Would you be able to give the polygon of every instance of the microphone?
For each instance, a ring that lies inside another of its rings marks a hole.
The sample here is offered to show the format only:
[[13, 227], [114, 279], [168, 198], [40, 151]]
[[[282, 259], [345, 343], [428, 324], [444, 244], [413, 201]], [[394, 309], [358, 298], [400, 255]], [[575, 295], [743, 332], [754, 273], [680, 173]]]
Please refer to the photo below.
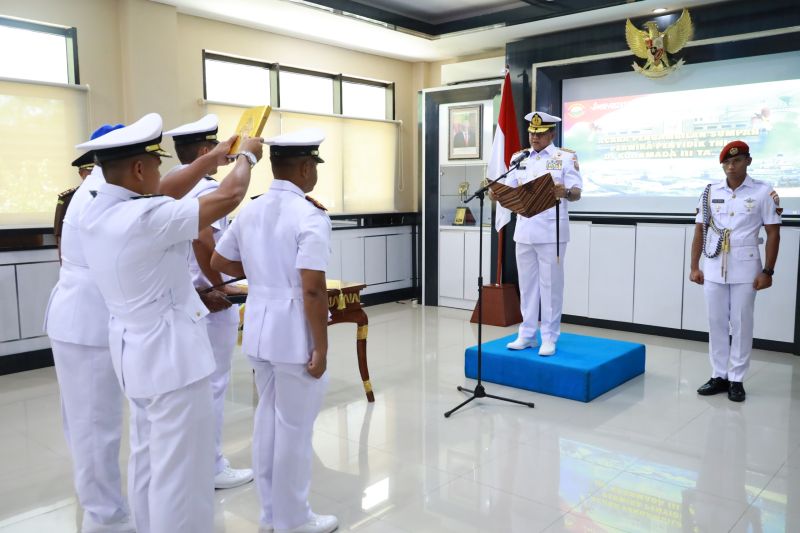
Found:
[[514, 167], [518, 165], [525, 159], [530, 156], [530, 149], [525, 149], [515, 158], [511, 161], [510, 166], [510, 167]]

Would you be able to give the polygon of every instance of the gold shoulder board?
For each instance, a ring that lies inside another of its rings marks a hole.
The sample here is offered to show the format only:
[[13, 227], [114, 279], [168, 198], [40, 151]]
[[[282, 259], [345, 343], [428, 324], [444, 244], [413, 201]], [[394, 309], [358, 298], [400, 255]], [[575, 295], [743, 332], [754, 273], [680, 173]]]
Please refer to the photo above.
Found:
[[62, 232], [63, 222], [67, 209], [78, 187], [76, 187], [64, 191], [59, 194], [54, 214], [54, 235], [59, 238]]
[[61, 203], [67, 202], [67, 204], [79, 187], [75, 187], [66, 190], [58, 194], [58, 202]]
[[305, 199], [309, 201], [311, 203], [316, 207], [324, 211], [327, 211], [327, 208], [319, 202], [313, 198], [309, 196], [305, 196]]

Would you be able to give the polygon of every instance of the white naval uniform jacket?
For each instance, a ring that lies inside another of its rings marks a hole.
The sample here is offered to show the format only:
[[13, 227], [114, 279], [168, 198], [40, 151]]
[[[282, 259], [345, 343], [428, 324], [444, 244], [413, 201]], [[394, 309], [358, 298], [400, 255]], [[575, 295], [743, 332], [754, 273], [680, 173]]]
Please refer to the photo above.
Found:
[[197, 199], [175, 200], [165, 196], [139, 197], [134, 192], [105, 182], [84, 211], [80, 221], [85, 255], [90, 270], [110, 311], [109, 341], [114, 369], [127, 396], [133, 398], [144, 398], [166, 393], [193, 383], [211, 374], [216, 368], [205, 325], [199, 322], [209, 313], [194, 289], [188, 269], [187, 256], [193, 239], [198, 235], [199, 203]]
[[[540, 152], [531, 151], [530, 156], [515, 170], [505, 180], [505, 184], [514, 187], [525, 184], [549, 172], [555, 182], [563, 184], [567, 189], [572, 187], [583, 188], [576, 154], [550, 144]], [[556, 210], [555, 206], [530, 218], [518, 215], [514, 237], [515, 242], [526, 244], [556, 243]], [[559, 241], [563, 243], [568, 242], [570, 237], [569, 230], [568, 201], [561, 198], [560, 213]]]
[[100, 167], [96, 165], [75, 193], [69, 205], [63, 222], [61, 246], [61, 264], [58, 282], [52, 291], [45, 315], [44, 330], [50, 338], [58, 341], [87, 346], [104, 347], [108, 346], [108, 330], [109, 312], [101, 294], [90, 272], [84, 256], [79, 220], [82, 212], [92, 198], [91, 191], [97, 189], [105, 180]]
[[[773, 189], [770, 184], [753, 178], [747, 175], [741, 186], [734, 191], [729, 188], [726, 179], [711, 185], [709, 192], [710, 204], [710, 214], [718, 228], [731, 230], [730, 240], [731, 248], [728, 256], [727, 271], [727, 279], [722, 274], [722, 253], [713, 259], [703, 256], [704, 262], [702, 268], [705, 280], [718, 283], [752, 283], [763, 268], [759, 248], [759, 232], [762, 225], [781, 224], [781, 217], [777, 211], [777, 207], [770, 194]], [[720, 236], [708, 228], [706, 250], [712, 253]], [[701, 196], [696, 217], [696, 223], [703, 223], [703, 200]]]
[[275, 179], [268, 191], [247, 205], [235, 219], [218, 244], [216, 252], [230, 261], [241, 261], [248, 280], [248, 298], [245, 310], [242, 349], [247, 356], [278, 363], [304, 364], [308, 362], [313, 345], [305, 316], [300, 269], [327, 271], [330, 252], [331, 223], [327, 213], [306, 199], [302, 190], [289, 181]]
[[[190, 249], [188, 257], [189, 269], [195, 287], [201, 289], [211, 287], [212, 284], [203, 273], [197, 261], [194, 251]], [[219, 183], [207, 175], [204, 179], [200, 180], [190, 192], [186, 196], [186, 198], [199, 198], [212, 192], [219, 188]], [[236, 305], [224, 310], [208, 314], [207, 320], [220, 323], [239, 323], [239, 306]], [[215, 243], [217, 243], [229, 226], [229, 222], [227, 217], [223, 217], [211, 224]], [[221, 274], [223, 281], [227, 281], [233, 278], [224, 274]], [[175, 167], [176, 170], [182, 168], [188, 165], [179, 165]]]

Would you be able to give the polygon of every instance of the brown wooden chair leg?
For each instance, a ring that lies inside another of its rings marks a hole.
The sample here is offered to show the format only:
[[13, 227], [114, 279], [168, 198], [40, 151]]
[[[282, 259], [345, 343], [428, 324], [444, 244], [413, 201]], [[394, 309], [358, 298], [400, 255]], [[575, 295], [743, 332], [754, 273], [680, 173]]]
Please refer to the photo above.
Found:
[[362, 311], [357, 322], [357, 352], [359, 369], [368, 402], [374, 402], [374, 395], [369, 376], [367, 357], [368, 316]]

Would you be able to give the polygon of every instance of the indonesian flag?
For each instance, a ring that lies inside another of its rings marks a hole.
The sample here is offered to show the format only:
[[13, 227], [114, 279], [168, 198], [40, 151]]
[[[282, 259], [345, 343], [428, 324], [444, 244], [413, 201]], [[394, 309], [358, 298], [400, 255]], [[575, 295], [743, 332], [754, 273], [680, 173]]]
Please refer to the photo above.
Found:
[[[519, 141], [516, 117], [511, 89], [510, 75], [507, 71], [502, 89], [498, 122], [493, 141], [492, 150], [488, 165], [487, 176], [491, 181], [507, 171], [513, 154], [521, 150]], [[498, 232], [510, 221], [511, 211], [497, 204], [495, 219], [495, 228]]]

